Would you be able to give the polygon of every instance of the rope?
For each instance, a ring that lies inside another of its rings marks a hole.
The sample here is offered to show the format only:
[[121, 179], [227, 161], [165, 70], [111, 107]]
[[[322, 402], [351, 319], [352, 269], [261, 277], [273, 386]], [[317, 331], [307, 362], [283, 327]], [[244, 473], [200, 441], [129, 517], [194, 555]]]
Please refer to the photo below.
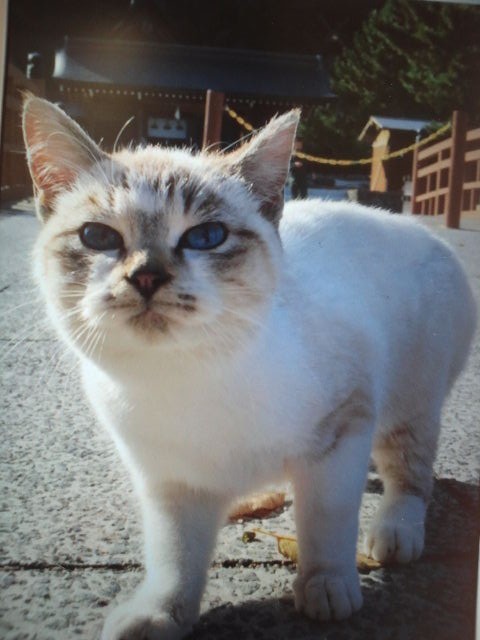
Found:
[[[340, 166], [362, 165], [371, 164], [373, 161], [372, 157], [354, 160], [344, 159], [335, 159], [315, 156], [298, 151], [292, 153], [297, 157], [313, 163]], [[441, 136], [451, 128], [451, 124], [449, 121], [427, 137], [404, 148], [394, 151], [382, 157], [381, 160], [385, 161], [393, 158], [400, 157], [415, 150], [431, 142]], [[236, 112], [228, 106], [224, 106], [227, 114], [245, 129], [250, 132], [254, 131], [254, 127]]]

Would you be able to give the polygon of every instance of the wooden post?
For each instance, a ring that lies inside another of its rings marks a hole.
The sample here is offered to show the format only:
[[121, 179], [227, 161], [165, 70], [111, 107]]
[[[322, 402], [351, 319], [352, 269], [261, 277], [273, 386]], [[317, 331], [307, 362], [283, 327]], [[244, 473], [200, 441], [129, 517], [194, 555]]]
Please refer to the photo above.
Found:
[[[418, 157], [419, 149], [417, 145], [414, 150], [413, 158], [412, 173], [412, 182], [411, 205], [411, 214], [421, 214], [422, 210], [421, 203], [417, 203], [416, 199], [419, 194], [418, 162]], [[416, 143], [420, 142], [419, 141], [419, 135], [416, 136]]]
[[462, 199], [464, 172], [467, 123], [467, 114], [461, 111], [454, 111], [452, 116], [451, 159], [448, 184], [448, 191], [446, 199], [446, 227], [455, 229], [459, 228], [462, 205]]
[[208, 90], [206, 95], [205, 114], [203, 136], [202, 147], [204, 150], [210, 146], [217, 144], [221, 141], [221, 134], [224, 105], [224, 93], [211, 90]]

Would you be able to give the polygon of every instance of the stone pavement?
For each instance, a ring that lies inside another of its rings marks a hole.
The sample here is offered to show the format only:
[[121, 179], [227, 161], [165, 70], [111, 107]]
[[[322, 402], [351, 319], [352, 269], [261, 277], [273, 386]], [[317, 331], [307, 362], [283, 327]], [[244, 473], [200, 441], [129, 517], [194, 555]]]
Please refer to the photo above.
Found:
[[[49, 327], [31, 277], [30, 249], [39, 228], [28, 202], [0, 213], [0, 247], [1, 491], [0, 566], [1, 596], [0, 640], [44, 640], [97, 639], [107, 608], [125, 598], [142, 577], [142, 556], [139, 517], [128, 480], [107, 437], [98, 429], [81, 393], [74, 360], [56, 340]], [[478, 486], [480, 443], [480, 340], [478, 336], [469, 366], [447, 402], [437, 463], [435, 489], [429, 515], [425, 555], [415, 565], [386, 567], [361, 575], [365, 606], [347, 622], [326, 624], [312, 623], [294, 612], [291, 588], [294, 568], [282, 560], [270, 538], [246, 545], [240, 540], [244, 530], [254, 526], [278, 532], [293, 532], [292, 502], [268, 519], [225, 525], [221, 533], [202, 606], [202, 617], [190, 639], [387, 640], [472, 640], [474, 632], [479, 513]], [[439, 219], [425, 220], [459, 250], [480, 302], [480, 216], [463, 220], [464, 231], [444, 230]], [[379, 500], [380, 483], [373, 472], [369, 478], [361, 515], [361, 527], [363, 531]]]

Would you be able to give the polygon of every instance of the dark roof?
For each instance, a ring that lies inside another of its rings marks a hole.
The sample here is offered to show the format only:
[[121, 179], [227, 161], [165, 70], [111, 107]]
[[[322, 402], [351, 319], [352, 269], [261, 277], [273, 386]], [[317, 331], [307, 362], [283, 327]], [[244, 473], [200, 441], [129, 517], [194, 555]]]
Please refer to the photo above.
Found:
[[300, 101], [322, 101], [333, 96], [329, 89], [328, 78], [323, 66], [321, 56], [314, 56], [179, 45], [92, 39], [66, 39], [64, 47], [57, 51], [53, 77], [59, 80], [91, 84], [112, 85], [124, 87], [195, 91], [216, 90], [231, 95], [280, 97]]

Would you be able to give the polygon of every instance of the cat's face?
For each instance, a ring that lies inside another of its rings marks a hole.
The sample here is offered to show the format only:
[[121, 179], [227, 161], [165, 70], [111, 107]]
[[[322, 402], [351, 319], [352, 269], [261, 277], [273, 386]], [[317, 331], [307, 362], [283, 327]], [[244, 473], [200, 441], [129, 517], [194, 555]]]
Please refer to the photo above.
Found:
[[242, 332], [256, 330], [276, 284], [282, 254], [277, 229], [283, 203], [282, 192], [298, 116], [295, 112], [273, 122], [247, 146], [230, 155], [192, 155], [188, 152], [150, 147], [134, 151], [123, 151], [110, 156], [102, 152], [64, 113], [46, 102], [32, 97], [25, 103], [24, 128], [31, 173], [37, 189], [37, 208], [45, 223], [36, 248], [36, 272], [58, 327], [80, 351], [92, 356], [105, 343], [128, 347], [161, 345], [187, 348], [193, 344], [210, 343], [219, 349], [234, 342]]

